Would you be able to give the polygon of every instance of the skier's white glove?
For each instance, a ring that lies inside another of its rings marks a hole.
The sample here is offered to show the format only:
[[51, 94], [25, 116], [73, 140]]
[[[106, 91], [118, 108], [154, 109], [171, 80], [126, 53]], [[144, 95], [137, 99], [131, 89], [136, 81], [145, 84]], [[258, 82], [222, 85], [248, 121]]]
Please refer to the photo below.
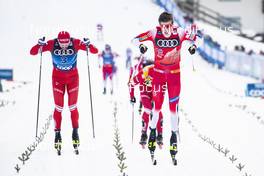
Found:
[[89, 47], [90, 43], [90, 42], [89, 38], [84, 38], [82, 42], [88, 47]]
[[38, 45], [43, 46], [45, 46], [47, 44], [45, 40], [45, 37], [41, 38], [38, 40]]

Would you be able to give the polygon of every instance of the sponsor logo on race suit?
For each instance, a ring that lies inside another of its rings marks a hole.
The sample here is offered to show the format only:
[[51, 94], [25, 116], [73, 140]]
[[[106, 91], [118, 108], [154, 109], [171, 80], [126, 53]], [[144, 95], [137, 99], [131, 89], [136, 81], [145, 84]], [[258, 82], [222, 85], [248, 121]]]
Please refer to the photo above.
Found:
[[156, 45], [161, 48], [173, 48], [179, 45], [179, 40], [177, 39], [155, 39], [156, 41]]
[[64, 49], [62, 49], [59, 45], [58, 41], [55, 39], [54, 47], [52, 53], [52, 58], [54, 67], [60, 70], [65, 71], [71, 70], [71, 69], [76, 67], [77, 63], [77, 53], [74, 48], [73, 43], [73, 39], [71, 39], [71, 42], [68, 48]]

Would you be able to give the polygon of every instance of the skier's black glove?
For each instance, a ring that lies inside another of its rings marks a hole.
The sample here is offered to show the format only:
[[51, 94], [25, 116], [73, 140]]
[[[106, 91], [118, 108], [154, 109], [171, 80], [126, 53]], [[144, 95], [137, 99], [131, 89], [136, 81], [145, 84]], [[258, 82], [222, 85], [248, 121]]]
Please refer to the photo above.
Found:
[[193, 46], [190, 46], [188, 50], [191, 55], [195, 54], [196, 50], [196, 48], [197, 48], [195, 44], [191, 45]]
[[132, 97], [130, 100], [130, 101], [132, 104], [136, 103], [136, 101], [135, 97]]
[[147, 50], [148, 49], [147, 46], [146, 46], [142, 44], [140, 44], [139, 47], [141, 53], [144, 54]]
[[45, 37], [41, 38], [38, 40], [38, 45], [43, 46], [45, 46], [47, 44], [45, 40]]
[[82, 42], [84, 43], [84, 46], [85, 44], [88, 48], [90, 44], [90, 42], [89, 38], [84, 38]]

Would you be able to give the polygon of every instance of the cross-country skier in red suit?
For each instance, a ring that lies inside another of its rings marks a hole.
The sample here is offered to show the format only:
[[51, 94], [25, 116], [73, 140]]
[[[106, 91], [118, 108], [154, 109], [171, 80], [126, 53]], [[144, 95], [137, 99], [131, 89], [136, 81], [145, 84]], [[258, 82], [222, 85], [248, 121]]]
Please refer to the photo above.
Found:
[[71, 113], [72, 129], [73, 127], [72, 137], [74, 149], [79, 146], [79, 137], [78, 133], [79, 123], [78, 124], [79, 115], [77, 107], [77, 103], [79, 87], [79, 78], [77, 66], [77, 55], [79, 50], [87, 51], [87, 47], [90, 52], [94, 54], [98, 53], [98, 49], [93, 45], [89, 43], [91, 42], [87, 38], [82, 41], [78, 39], [72, 38], [69, 33], [65, 31], [60, 31], [56, 39], [49, 40], [46, 42], [44, 38], [38, 40], [38, 44], [32, 47], [30, 51], [30, 55], [36, 55], [41, 52], [49, 51], [51, 54], [53, 65], [52, 81], [54, 100], [55, 104], [55, 108], [53, 116], [55, 121], [55, 148], [60, 151], [61, 147], [61, 143], [62, 141], [60, 132], [61, 128], [62, 112], [64, 104], [64, 95], [66, 90], [68, 94], [68, 106]]
[[191, 30], [187, 31], [177, 26], [173, 25], [173, 17], [171, 13], [163, 12], [159, 17], [159, 25], [154, 29], [141, 34], [137, 36], [132, 41], [139, 46], [141, 53], [145, 53], [148, 48], [144, 45], [139, 43], [146, 41], [152, 41], [154, 47], [155, 59], [154, 65], [153, 84], [153, 93], [154, 105], [153, 116], [151, 122], [150, 128], [151, 130], [149, 138], [149, 150], [153, 153], [156, 147], [156, 129], [158, 118], [162, 107], [165, 91], [161, 88], [166, 85], [167, 87], [169, 98], [169, 106], [171, 114], [171, 130], [172, 132], [170, 140], [170, 151], [173, 161], [176, 161], [175, 156], [177, 152], [177, 135], [179, 131], [178, 124], [179, 120], [178, 113], [178, 105], [181, 86], [180, 77], [180, 52], [183, 41], [188, 40], [192, 42], [191, 47], [190, 45], [189, 52], [194, 55], [197, 46], [193, 43], [196, 39], [195, 26], [193, 25]]
[[[115, 52], [113, 52], [110, 45], [106, 43], [105, 48], [102, 52], [98, 54], [98, 59], [102, 58], [102, 63], [103, 65], [102, 69], [103, 81], [103, 94], [106, 94], [107, 82], [107, 78], [109, 78], [111, 83], [111, 94], [113, 94], [113, 76], [116, 72], [115, 58], [119, 57], [119, 55]], [[99, 64], [99, 68], [101, 68], [101, 64]]]
[[[140, 101], [141, 101], [144, 108], [144, 111], [142, 115], [142, 129], [141, 138], [139, 143], [144, 147], [147, 141], [147, 132], [150, 116], [151, 118], [153, 103], [152, 85], [153, 73], [153, 61], [149, 60], [144, 60], [141, 64], [143, 68], [135, 75], [133, 77], [131, 76], [129, 83], [129, 87], [131, 88], [132, 86], [139, 85], [140, 93]], [[157, 138], [157, 142], [160, 147], [163, 145], [162, 127], [162, 123], [163, 117], [162, 113], [160, 110], [159, 117], [157, 128], [158, 135]], [[131, 104], [136, 102], [136, 98], [134, 96], [134, 89], [130, 89], [130, 100]]]
[[129, 84], [131, 79], [137, 74], [138, 74], [141, 69], [142, 71], [143, 65], [142, 65], [144, 58], [142, 55], [141, 57], [143, 57], [143, 58], [137, 57], [135, 57], [135, 61], [136, 59], [138, 63], [137, 62], [134, 66], [130, 67], [129, 78], [128, 84], [129, 86], [130, 97], [134, 97], [134, 85]]

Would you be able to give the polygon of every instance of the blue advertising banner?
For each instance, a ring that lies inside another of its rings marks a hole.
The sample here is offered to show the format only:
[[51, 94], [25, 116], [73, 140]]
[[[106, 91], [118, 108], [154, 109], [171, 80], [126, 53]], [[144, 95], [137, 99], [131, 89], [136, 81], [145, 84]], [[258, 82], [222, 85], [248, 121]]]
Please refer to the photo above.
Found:
[[2, 79], [12, 81], [13, 79], [13, 69], [0, 69], [0, 79]]
[[252, 97], [264, 97], [264, 84], [260, 83], [251, 83], [253, 84], [248, 84], [247, 87], [246, 91], [246, 95]]

